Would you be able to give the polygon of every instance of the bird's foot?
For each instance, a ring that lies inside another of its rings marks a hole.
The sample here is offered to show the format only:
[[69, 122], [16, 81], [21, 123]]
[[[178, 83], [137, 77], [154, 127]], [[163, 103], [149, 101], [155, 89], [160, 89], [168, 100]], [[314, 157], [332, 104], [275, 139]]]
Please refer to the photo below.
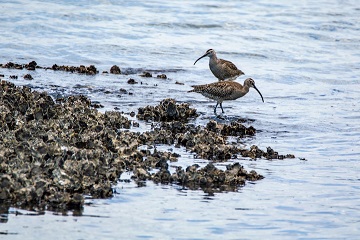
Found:
[[216, 118], [220, 119], [221, 120], [225, 120], [226, 118], [226, 116], [222, 113], [217, 115], [216, 114]]

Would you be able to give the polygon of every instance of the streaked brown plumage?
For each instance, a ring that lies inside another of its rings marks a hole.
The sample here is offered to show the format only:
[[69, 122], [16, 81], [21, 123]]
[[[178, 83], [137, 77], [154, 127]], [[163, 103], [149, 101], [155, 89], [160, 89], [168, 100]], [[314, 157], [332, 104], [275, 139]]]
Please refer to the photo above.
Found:
[[194, 64], [195, 65], [197, 61], [207, 56], [209, 57], [209, 67], [212, 72], [216, 78], [217, 77], [220, 81], [227, 80], [235, 80], [238, 76], [243, 75], [245, 73], [240, 70], [231, 62], [223, 59], [219, 59], [217, 58], [215, 50], [211, 49], [208, 49], [205, 54], [196, 60]]
[[195, 92], [200, 93], [204, 96], [208, 98], [213, 99], [217, 101], [217, 103], [214, 109], [214, 113], [216, 114], [216, 109], [219, 104], [221, 108], [223, 114], [224, 112], [222, 105], [222, 102], [228, 100], [234, 100], [244, 96], [249, 92], [249, 88], [252, 87], [259, 93], [264, 103], [264, 100], [262, 95], [255, 85], [255, 81], [251, 78], [247, 78], [244, 82], [244, 85], [239, 84], [241, 83], [230, 81], [225, 81], [217, 82], [209, 84], [201, 85], [194, 85], [192, 86], [194, 89], [187, 92]]

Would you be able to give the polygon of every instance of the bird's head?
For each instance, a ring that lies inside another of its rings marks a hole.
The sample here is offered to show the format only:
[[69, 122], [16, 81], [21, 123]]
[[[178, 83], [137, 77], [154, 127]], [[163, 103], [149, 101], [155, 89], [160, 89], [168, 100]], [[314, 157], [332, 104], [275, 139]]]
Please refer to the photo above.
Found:
[[244, 86], [246, 86], [250, 88], [251, 87], [255, 89], [259, 94], [261, 96], [263, 103], [264, 101], [264, 99], [261, 93], [257, 88], [255, 85], [255, 81], [251, 78], [247, 78], [244, 82]]
[[211, 49], [208, 49], [204, 55], [197, 59], [194, 63], [195, 66], [196, 62], [203, 58], [207, 56], [211, 58], [212, 56], [216, 54], [215, 50]]

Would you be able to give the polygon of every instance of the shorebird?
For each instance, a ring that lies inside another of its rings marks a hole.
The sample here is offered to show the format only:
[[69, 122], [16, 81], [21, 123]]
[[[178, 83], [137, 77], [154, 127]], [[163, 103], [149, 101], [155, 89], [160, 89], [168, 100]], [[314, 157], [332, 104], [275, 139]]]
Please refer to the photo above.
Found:
[[210, 58], [209, 61], [209, 67], [213, 74], [213, 75], [219, 79], [219, 81], [228, 80], [235, 80], [238, 76], [243, 75], [244, 75], [244, 72], [243, 72], [236, 67], [232, 62], [222, 59], [218, 59], [215, 50], [211, 49], [210, 49], [206, 51], [206, 53], [195, 61], [194, 64], [195, 65], [197, 61], [207, 56]]
[[224, 112], [222, 105], [222, 102], [228, 100], [235, 100], [245, 95], [249, 92], [249, 88], [252, 87], [259, 93], [264, 103], [264, 100], [262, 95], [255, 85], [255, 81], [251, 78], [247, 78], [242, 86], [239, 82], [227, 81], [215, 82], [210, 84], [200, 85], [194, 85], [192, 86], [194, 89], [187, 92], [193, 92], [200, 93], [206, 97], [217, 101], [214, 112], [216, 116], [216, 110], [219, 104], [223, 114]]

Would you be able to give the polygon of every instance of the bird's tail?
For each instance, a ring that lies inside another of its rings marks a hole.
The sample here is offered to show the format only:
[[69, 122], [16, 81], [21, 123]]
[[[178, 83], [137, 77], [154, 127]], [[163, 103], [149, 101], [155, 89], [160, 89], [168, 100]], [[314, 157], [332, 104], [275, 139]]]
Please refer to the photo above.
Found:
[[201, 92], [204, 87], [204, 85], [194, 85], [190, 86], [194, 88], [193, 89], [187, 92]]

